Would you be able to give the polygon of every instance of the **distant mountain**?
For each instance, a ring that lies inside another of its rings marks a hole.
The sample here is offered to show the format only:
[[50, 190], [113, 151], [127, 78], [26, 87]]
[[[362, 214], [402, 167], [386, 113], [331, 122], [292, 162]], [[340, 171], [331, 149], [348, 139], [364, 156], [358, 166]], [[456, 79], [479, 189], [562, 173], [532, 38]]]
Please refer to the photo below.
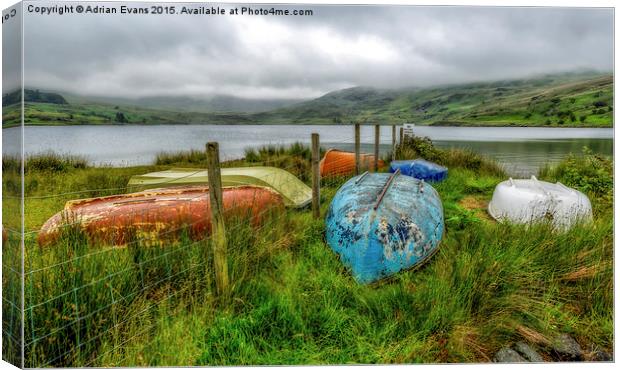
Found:
[[[24, 101], [27, 102], [43, 103], [58, 104], [67, 104], [67, 102], [63, 96], [57, 93], [41, 92], [38, 90], [24, 89]], [[21, 103], [21, 89], [16, 91], [3, 95], [2, 100], [2, 107], [7, 106], [18, 103]]]
[[536, 78], [507, 80], [491, 82], [460, 84], [423, 88], [385, 90], [366, 87], [357, 87], [331, 92], [319, 98], [269, 112], [254, 115], [255, 120], [267, 123], [318, 123], [345, 124], [353, 122], [382, 123], [395, 123], [411, 122], [421, 124], [450, 125], [553, 125], [586, 124], [595, 125], [604, 124], [611, 125], [613, 118], [613, 75], [589, 72], [585, 73], [570, 73], [540, 76]]
[[[401, 123], [410, 122], [422, 125], [479, 126], [534, 126], [611, 127], [613, 123], [613, 75], [609, 73], [582, 72], [547, 75], [531, 78], [439, 86], [426, 88], [380, 89], [369, 87], [357, 87], [334, 91], [315, 99], [299, 102], [288, 100], [253, 100], [224, 96], [203, 99], [168, 97], [133, 99], [79, 97], [69, 94], [45, 93], [32, 89], [26, 90], [26, 109], [24, 120], [28, 125], [111, 124], [298, 124]], [[3, 110], [3, 127], [14, 126], [20, 122], [19, 105], [13, 105]], [[4, 97], [3, 105], [19, 100], [19, 95], [9, 94]]]
[[71, 94], [65, 94], [71, 103], [100, 103], [123, 106], [132, 106], [150, 109], [185, 112], [214, 113], [255, 113], [268, 111], [292, 105], [301, 101], [293, 99], [247, 99], [224, 95], [220, 95], [204, 98], [169, 96], [148, 97], [133, 99], [112, 97], [79, 96]]

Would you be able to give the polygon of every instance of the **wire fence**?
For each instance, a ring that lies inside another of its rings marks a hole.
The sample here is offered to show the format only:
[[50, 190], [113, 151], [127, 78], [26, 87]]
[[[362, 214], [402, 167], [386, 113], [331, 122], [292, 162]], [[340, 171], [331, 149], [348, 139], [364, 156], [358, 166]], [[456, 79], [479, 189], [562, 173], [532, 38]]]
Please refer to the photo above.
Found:
[[[74, 366], [112, 366], [126, 363], [121, 355], [124, 344], [139, 339], [148, 341], [149, 334], [157, 330], [157, 310], [165, 304], [178, 310], [191, 309], [197, 304], [212, 305], [215, 310], [231, 303], [216, 294], [211, 216], [207, 209], [209, 198], [208, 188], [204, 186], [192, 194], [169, 202], [145, 201], [146, 195], [136, 198], [137, 203], [149, 203], [138, 211], [128, 206], [129, 211], [113, 216], [110, 209], [94, 217], [69, 209], [61, 210], [62, 222], [51, 228], [33, 228], [22, 232], [8, 228], [8, 242], [3, 244], [3, 337], [12, 349], [23, 347], [25, 367]], [[249, 199], [229, 202], [228, 194], [234, 198], [234, 188], [225, 188], [225, 233], [228, 241], [226, 251], [232, 288], [230, 294], [234, 299], [235, 291], [261, 267], [260, 258], [269, 258], [271, 251], [287, 238], [298, 217], [310, 213], [308, 208], [283, 207], [281, 203], [274, 206], [259, 204], [260, 194], [255, 191]], [[254, 161], [248, 165], [276, 166], [296, 176], [285, 181], [270, 171], [256, 178], [281, 189], [301, 178], [310, 183], [312, 165], [309, 156], [291, 153], [277, 156], [277, 160]], [[50, 199], [70, 201], [84, 194], [116, 192], [126, 194], [142, 186], [126, 186], [25, 196], [25, 201], [44, 202]], [[340, 185], [354, 173], [321, 176], [322, 209]], [[150, 184], [149, 187], [176, 189], [178, 182], [199, 174], [205, 169], [197, 169], [180, 177]], [[331, 146], [355, 144], [353, 134], [346, 138], [327, 138]], [[47, 243], [41, 243], [38, 239], [43, 233], [56, 235]], [[161, 216], [169, 213], [172, 206], [177, 212], [176, 221]], [[88, 225], [103, 221], [108, 228], [95, 230]], [[344, 157], [331, 164], [337, 167], [351, 160]], [[23, 257], [25, 262], [23, 274], [15, 263]], [[20, 241], [23, 237], [25, 256], [21, 255]], [[153, 190], [144, 190], [144, 194], [155, 196]], [[21, 305], [22, 283], [24, 304], [23, 311]], [[309, 137], [301, 142], [309, 147]], [[369, 140], [374, 136], [366, 136], [359, 140]]]

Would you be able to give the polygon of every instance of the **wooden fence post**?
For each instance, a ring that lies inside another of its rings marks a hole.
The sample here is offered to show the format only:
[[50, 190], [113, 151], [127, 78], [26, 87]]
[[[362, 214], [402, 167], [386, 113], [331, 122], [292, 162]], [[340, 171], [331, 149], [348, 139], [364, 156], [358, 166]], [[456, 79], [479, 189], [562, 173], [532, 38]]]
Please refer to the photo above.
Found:
[[394, 125], [392, 125], [392, 160], [395, 160], [396, 158], [396, 126]]
[[378, 125], [375, 125], [375, 138], [374, 159], [374, 172], [378, 172], [379, 159], [379, 155], [380, 135], [380, 125], [376, 124]]
[[312, 141], [312, 205], [313, 217], [316, 219], [320, 218], [320, 177], [319, 164], [320, 152], [319, 133], [312, 133], [311, 137]]
[[403, 144], [404, 136], [404, 131], [403, 127], [400, 127], [400, 142], [401, 146]]
[[355, 127], [355, 175], [359, 175], [361, 171], [360, 144], [360, 124], [356, 122]]
[[216, 287], [218, 295], [227, 295], [228, 291], [229, 283], [227, 259], [227, 240], [225, 232], [225, 227], [223, 215], [223, 201], [221, 179], [219, 155], [219, 144], [216, 142], [208, 142], [207, 147], [208, 177], [211, 217], [211, 227]]

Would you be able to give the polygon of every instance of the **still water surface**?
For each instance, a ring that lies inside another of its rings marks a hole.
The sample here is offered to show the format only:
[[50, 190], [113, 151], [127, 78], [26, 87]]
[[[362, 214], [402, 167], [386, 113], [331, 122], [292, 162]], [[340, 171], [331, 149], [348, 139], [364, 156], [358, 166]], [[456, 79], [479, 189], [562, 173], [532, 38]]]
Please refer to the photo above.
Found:
[[[196, 149], [204, 149], [205, 143], [211, 141], [219, 141], [222, 160], [242, 157], [246, 148], [269, 144], [287, 144], [297, 141], [309, 143], [311, 132], [319, 132], [322, 146], [353, 150], [353, 126], [280, 125], [276, 126], [254, 125], [227, 125], [91, 126], [26, 126], [24, 148], [27, 155], [50, 151], [84, 156], [93, 164], [105, 164], [117, 166], [126, 166], [152, 163], [157, 152]], [[474, 127], [438, 127], [418, 126], [413, 130], [417, 135], [430, 137], [439, 147], [468, 148], [496, 159], [513, 175], [529, 176], [536, 173], [544, 163], [556, 163], [569, 153], [581, 154], [583, 146], [589, 146], [594, 152], [613, 155], [613, 129], [571, 128]], [[3, 153], [18, 153], [19, 128], [3, 129]], [[373, 152], [374, 126], [362, 126], [362, 151]], [[383, 126], [381, 130], [381, 152], [385, 153], [391, 149], [391, 127]]]

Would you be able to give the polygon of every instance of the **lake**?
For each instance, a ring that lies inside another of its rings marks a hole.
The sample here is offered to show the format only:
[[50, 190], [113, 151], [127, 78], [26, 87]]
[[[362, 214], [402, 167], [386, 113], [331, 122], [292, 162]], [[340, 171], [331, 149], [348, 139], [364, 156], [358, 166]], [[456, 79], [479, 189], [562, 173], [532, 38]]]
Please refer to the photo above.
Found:
[[[203, 149], [207, 141], [219, 141], [222, 160], [242, 157], [246, 148], [269, 144], [287, 144], [297, 141], [309, 143], [312, 131], [319, 133], [322, 146], [353, 150], [353, 126], [267, 125], [165, 125], [151, 126], [129, 125], [110, 125], [94, 126], [80, 126], [26, 126], [24, 148], [26, 155], [52, 151], [59, 153], [80, 155], [86, 157], [91, 163], [99, 165], [127, 166], [152, 163], [157, 152], [196, 149]], [[474, 127], [443, 127], [415, 126], [414, 134], [429, 137], [440, 147], [468, 148], [496, 159], [513, 175], [524, 176], [535, 175], [540, 167], [547, 163], [556, 163], [569, 153], [580, 154], [585, 145], [595, 152], [609, 155], [613, 155], [613, 129], [583, 128]], [[17, 153], [19, 146], [19, 127], [3, 129], [3, 153]], [[362, 151], [373, 152], [374, 126], [362, 126], [361, 133]], [[391, 126], [381, 126], [381, 153], [391, 150]]]

